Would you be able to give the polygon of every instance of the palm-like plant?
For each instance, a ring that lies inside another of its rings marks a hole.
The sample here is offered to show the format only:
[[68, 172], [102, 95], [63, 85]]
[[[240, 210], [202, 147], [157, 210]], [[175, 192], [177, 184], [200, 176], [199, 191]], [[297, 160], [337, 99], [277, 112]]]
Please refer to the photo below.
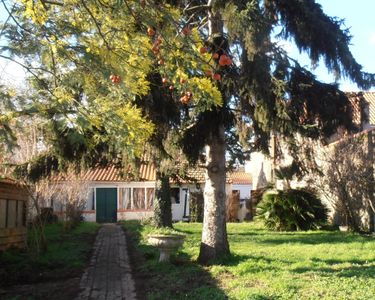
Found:
[[280, 231], [291, 231], [315, 229], [326, 222], [328, 217], [328, 211], [327, 209], [313, 191], [306, 189], [289, 189], [284, 191], [270, 192], [265, 193], [260, 203], [258, 204], [256, 213], [258, 218], [263, 220], [267, 228]]

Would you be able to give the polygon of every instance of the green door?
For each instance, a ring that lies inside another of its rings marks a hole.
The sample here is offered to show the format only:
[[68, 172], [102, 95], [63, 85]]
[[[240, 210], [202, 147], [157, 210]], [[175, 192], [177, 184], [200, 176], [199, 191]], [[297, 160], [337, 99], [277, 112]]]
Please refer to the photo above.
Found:
[[96, 221], [99, 223], [113, 223], [117, 222], [117, 188], [96, 188]]

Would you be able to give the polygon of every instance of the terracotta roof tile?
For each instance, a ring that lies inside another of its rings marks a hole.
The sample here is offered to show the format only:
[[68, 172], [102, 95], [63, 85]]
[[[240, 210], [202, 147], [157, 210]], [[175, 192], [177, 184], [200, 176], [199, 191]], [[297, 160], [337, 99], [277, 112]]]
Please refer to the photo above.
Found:
[[[78, 177], [80, 180], [87, 181], [115, 182], [134, 181], [133, 177], [131, 173], [127, 173], [113, 165], [109, 165], [111, 166], [93, 168], [82, 172]], [[136, 179], [136, 181], [154, 181], [156, 177], [156, 173], [154, 167], [150, 164], [141, 164], [139, 172], [139, 179]], [[68, 180], [72, 180], [76, 179], [74, 175], [68, 175], [60, 174], [57, 178], [58, 181]]]
[[364, 101], [362, 100], [364, 99], [358, 96], [350, 96], [349, 99], [350, 102], [352, 107], [352, 119], [355, 124], [359, 124], [359, 126], [362, 122], [361, 102], [361, 100]]
[[230, 173], [230, 177], [233, 184], [252, 184], [252, 178], [250, 173], [247, 173], [243, 171], [235, 171], [237, 172]]
[[205, 182], [205, 170], [206, 169], [197, 167], [198, 168], [193, 168], [188, 170], [187, 175], [188, 177], [193, 178], [198, 182], [202, 183]]
[[[86, 181], [116, 182], [132, 181], [130, 174], [125, 174], [118, 168], [113, 165], [105, 167], [99, 167], [85, 171], [79, 176], [81, 180]], [[240, 172], [234, 172], [227, 175], [226, 181], [227, 183], [244, 184], [252, 184], [251, 175], [242, 171]], [[156, 181], [156, 173], [155, 169], [152, 164], [142, 164], [140, 168], [139, 175], [139, 181]], [[193, 178], [198, 182], [202, 183], [205, 182], [205, 168], [192, 168], [187, 173], [188, 177]], [[74, 180], [73, 176], [67, 176], [60, 175], [57, 180]], [[182, 180], [182, 182], [186, 182], [186, 180]]]

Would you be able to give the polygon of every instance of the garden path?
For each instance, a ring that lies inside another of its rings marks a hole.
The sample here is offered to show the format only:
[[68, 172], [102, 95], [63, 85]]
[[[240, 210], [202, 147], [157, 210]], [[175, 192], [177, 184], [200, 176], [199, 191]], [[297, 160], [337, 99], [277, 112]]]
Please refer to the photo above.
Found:
[[104, 224], [99, 231], [95, 242], [93, 254], [89, 266], [84, 273], [81, 279], [80, 286], [82, 291], [77, 300], [87, 300], [91, 299], [100, 300], [132, 300], [136, 299], [135, 286], [131, 273], [129, 258], [127, 251], [126, 237], [121, 227], [115, 224]]

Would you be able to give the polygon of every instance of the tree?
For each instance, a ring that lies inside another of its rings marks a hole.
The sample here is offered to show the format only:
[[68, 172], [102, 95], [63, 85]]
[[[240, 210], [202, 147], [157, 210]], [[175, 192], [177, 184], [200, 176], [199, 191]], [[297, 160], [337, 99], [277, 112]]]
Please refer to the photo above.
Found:
[[[326, 16], [319, 5], [312, 0], [222, 1], [218, 0], [200, 1], [77, 1], [23, 1], [16, 9], [19, 13], [15, 21], [21, 26], [10, 26], [6, 34], [12, 38], [8, 50], [26, 60], [26, 65], [32, 73], [45, 74], [38, 87], [50, 95], [51, 109], [62, 111], [55, 103], [64, 103], [66, 109], [76, 105], [73, 118], [74, 132], [96, 129], [91, 135], [104, 142], [109, 142], [113, 132], [122, 137], [125, 142], [112, 148], [120, 152], [120, 145], [129, 151], [134, 122], [128, 122], [132, 113], [121, 114], [121, 126], [113, 123], [113, 109], [125, 105], [127, 113], [134, 98], [148, 95], [151, 83], [146, 77], [154, 70], [169, 83], [162, 87], [170, 91], [175, 102], [180, 101], [180, 114], [184, 117], [179, 128], [182, 147], [192, 162], [197, 162], [202, 150], [206, 146], [206, 164], [205, 209], [201, 248], [199, 259], [203, 264], [229, 252], [225, 221], [225, 196], [226, 150], [236, 155], [239, 141], [244, 140], [250, 144], [250, 150], [261, 149], [266, 151], [270, 132], [276, 131], [292, 139], [297, 134], [318, 138], [323, 138], [331, 134], [339, 126], [352, 127], [349, 101], [336, 85], [323, 84], [287, 54], [272, 38], [273, 31], [279, 31], [277, 38], [293, 40], [299, 49], [308, 54], [314, 65], [321, 59], [336, 78], [347, 77], [365, 89], [374, 85], [375, 75], [364, 73], [348, 49], [350, 37], [341, 20]], [[253, 138], [249, 140], [248, 131], [235, 131], [250, 127]], [[93, 123], [90, 114], [94, 108], [97, 112]], [[40, 58], [41, 65], [35, 64], [36, 52]], [[69, 109], [65, 115], [73, 116]]]
[[[272, 32], [278, 26], [282, 26], [278, 37], [286, 39], [293, 39], [300, 51], [306, 51], [314, 64], [323, 59], [329, 71], [333, 72], [338, 78], [342, 76], [350, 78], [362, 88], [368, 88], [374, 84], [374, 75], [363, 73], [362, 68], [355, 60], [348, 49], [350, 38], [347, 30], [341, 30], [342, 21], [326, 16], [319, 5], [312, 1], [281, 1], [208, 1], [205, 7], [208, 11], [208, 24], [211, 28], [208, 32], [207, 40], [214, 54], [231, 56], [236, 65], [224, 66], [218, 61], [218, 67], [223, 79], [219, 84], [224, 103], [221, 108], [216, 110], [217, 114], [210, 112], [202, 112], [202, 118], [206, 117], [206, 122], [196, 123], [196, 134], [201, 134], [200, 129], [207, 128], [205, 138], [199, 139], [208, 145], [206, 155], [208, 167], [205, 195], [205, 216], [199, 260], [204, 263], [229, 251], [227, 242], [224, 218], [225, 214], [219, 209], [223, 207], [224, 176], [225, 160], [225, 140], [224, 130], [231, 126], [230, 121], [239, 121], [230, 113], [233, 106], [240, 112], [240, 121], [248, 120], [253, 130], [254, 140], [251, 148], [267, 150], [269, 133], [274, 130], [293, 140], [296, 134], [318, 138], [325, 138], [334, 132], [339, 125], [348, 129], [352, 127], [349, 102], [345, 94], [338, 90], [338, 86], [320, 83], [315, 77], [287, 55], [271, 38]], [[213, 187], [218, 194], [211, 193]], [[216, 124], [211, 127], [206, 124]]]
[[[374, 188], [375, 184], [374, 175], [374, 158], [372, 152], [372, 145], [367, 144], [372, 140], [371, 133], [355, 137], [344, 138], [343, 140], [339, 141], [328, 149], [323, 163], [323, 167], [325, 175], [323, 178], [323, 187], [328, 195], [331, 204], [337, 213], [343, 217], [344, 221], [352, 231], [370, 230], [374, 227], [372, 217], [375, 213], [375, 199]], [[367, 223], [364, 224], [364, 217], [367, 217]]]
[[[133, 8], [114, 10], [123, 7], [119, 4], [107, 5], [93, 2], [74, 1], [62, 4], [58, 2], [50, 3], [24, 1], [24, 5], [15, 6], [14, 10], [18, 12], [11, 15], [15, 24], [9, 24], [4, 33], [12, 38], [8, 46], [4, 49], [25, 60], [23, 64], [34, 77], [34, 89], [43, 94], [44, 106], [47, 102], [51, 107], [42, 106], [39, 99], [32, 105], [38, 109], [38, 114], [45, 114], [50, 119], [55, 132], [54, 138], [56, 146], [65, 150], [50, 154], [50, 161], [59, 166], [65, 161], [78, 160], [88, 166], [115, 160], [120, 165], [127, 167], [127, 164], [143, 154], [145, 141], [150, 137], [152, 160], [157, 166], [158, 182], [170, 183], [167, 177], [179, 172], [161, 169], [162, 162], [171, 158], [163, 145], [163, 140], [167, 138], [169, 128], [174, 127], [180, 118], [178, 107], [186, 104], [176, 102], [180, 97], [174, 90], [182, 89], [185, 94], [181, 97], [189, 101], [193, 91], [195, 95], [203, 94], [207, 101], [202, 101], [198, 109], [220, 102], [220, 94], [208, 80], [195, 77], [188, 83], [183, 82], [188, 76], [183, 69], [176, 69], [174, 64], [170, 63], [168, 57], [182, 61], [181, 50], [187, 42], [187, 37], [176, 24], [165, 22], [165, 18], [179, 17], [178, 13], [172, 9], [154, 8], [144, 12], [143, 4], [137, 3]], [[141, 17], [149, 22], [142, 25], [134, 16], [141, 11], [146, 13]], [[171, 216], [162, 222], [157, 225], [171, 225]], [[140, 111], [146, 113], [147, 120], [140, 120]], [[177, 44], [171, 47], [167, 44], [170, 37]], [[161, 195], [168, 195], [157, 190], [156, 204]], [[149, 120], [157, 124], [156, 130], [152, 130]], [[21, 46], [11, 42], [15, 40], [26, 42]], [[168, 215], [168, 205], [156, 205], [156, 209], [165, 207]], [[192, 32], [191, 37], [198, 41], [200, 37]], [[124, 103], [122, 113], [119, 117], [117, 112]], [[72, 15], [68, 12], [74, 8], [77, 14]], [[84, 37], [82, 32], [92, 32]], [[192, 61], [187, 54], [185, 61]], [[179, 36], [174, 37], [176, 28]], [[134, 104], [141, 108], [138, 112]], [[156, 35], [156, 28], [161, 28]], [[160, 67], [151, 68], [155, 64]]]
[[[279, 177], [287, 181], [286, 187], [290, 188], [289, 180], [296, 179], [301, 180], [307, 186], [317, 191], [319, 195], [330, 208], [332, 220], [335, 225], [347, 225], [349, 230], [358, 232], [361, 231], [371, 231], [374, 225], [372, 216], [375, 214], [375, 192], [373, 143], [372, 140], [373, 132], [370, 130], [357, 133], [349, 133], [337, 132], [331, 139], [330, 143], [326, 144], [306, 138], [301, 138], [296, 140], [291, 153], [294, 159], [293, 164], [283, 167], [276, 171]], [[296, 165], [302, 165], [303, 168], [297, 169]]]

